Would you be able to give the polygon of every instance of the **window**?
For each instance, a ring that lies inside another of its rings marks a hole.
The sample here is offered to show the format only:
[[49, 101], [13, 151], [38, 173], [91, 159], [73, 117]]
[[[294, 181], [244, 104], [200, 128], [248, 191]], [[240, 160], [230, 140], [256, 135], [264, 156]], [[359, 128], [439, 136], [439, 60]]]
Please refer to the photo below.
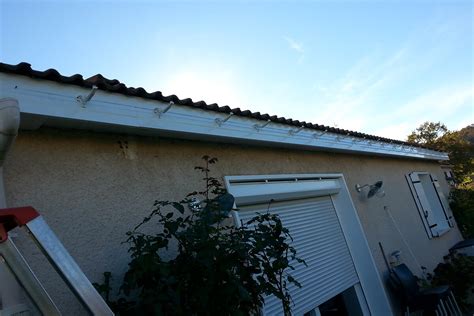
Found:
[[[343, 296], [345, 306], [351, 311], [359, 309], [362, 315], [385, 315], [392, 314], [389, 303], [354, 206], [342, 174], [297, 174], [281, 175], [260, 175], [228, 176], [224, 177], [227, 190], [235, 197], [235, 205], [238, 209], [232, 213], [236, 225], [254, 216], [256, 212], [270, 212], [278, 214], [283, 223], [291, 232], [294, 245], [298, 252], [298, 256], [304, 259], [308, 266], [295, 265], [296, 270], [290, 272], [303, 286], [302, 288], [290, 287], [293, 303], [293, 311], [295, 315], [303, 315], [308, 312], [312, 315], [320, 315], [318, 305], [324, 308], [332, 302], [331, 298]], [[267, 297], [262, 311], [264, 315], [282, 315], [281, 304], [275, 298]], [[341, 301], [336, 299], [339, 306]]]
[[444, 172], [445, 178], [449, 185], [452, 187], [455, 185], [455, 179], [453, 174], [452, 171], [448, 170], [445, 170]]
[[412, 172], [406, 176], [422, 220], [429, 238], [439, 237], [448, 231], [454, 224], [451, 214], [449, 210], [448, 201], [440, 189], [438, 181], [435, 176], [426, 172]]

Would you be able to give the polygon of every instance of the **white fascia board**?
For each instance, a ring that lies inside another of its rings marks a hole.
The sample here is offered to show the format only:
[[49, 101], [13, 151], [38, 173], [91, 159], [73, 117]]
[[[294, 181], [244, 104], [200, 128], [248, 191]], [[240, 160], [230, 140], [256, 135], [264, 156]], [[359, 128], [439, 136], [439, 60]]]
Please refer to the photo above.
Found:
[[185, 138], [193, 136], [203, 140], [225, 140], [231, 142], [263, 143], [269, 145], [314, 150], [344, 152], [373, 155], [424, 159], [431, 160], [448, 160], [448, 154], [422, 148], [363, 139], [328, 132], [321, 135], [320, 131], [304, 128], [294, 135], [289, 132], [297, 128], [284, 124], [271, 122], [262, 129], [256, 129], [255, 124], [262, 125], [264, 121], [234, 115], [220, 126], [215, 119], [225, 119], [229, 114], [178, 105], [174, 105], [160, 117], [155, 113], [155, 109], [162, 110], [167, 107], [167, 103], [136, 97], [131, 97], [99, 90], [84, 107], [76, 100], [76, 96], [89, 94], [90, 90], [81, 87], [15, 75], [0, 73], [0, 97], [16, 98], [19, 102], [21, 113], [42, 117], [47, 126], [71, 124], [76, 121], [88, 123], [79, 126], [89, 129], [102, 126], [115, 127], [117, 132], [123, 132], [123, 127], [136, 134], [157, 135], [181, 135]]

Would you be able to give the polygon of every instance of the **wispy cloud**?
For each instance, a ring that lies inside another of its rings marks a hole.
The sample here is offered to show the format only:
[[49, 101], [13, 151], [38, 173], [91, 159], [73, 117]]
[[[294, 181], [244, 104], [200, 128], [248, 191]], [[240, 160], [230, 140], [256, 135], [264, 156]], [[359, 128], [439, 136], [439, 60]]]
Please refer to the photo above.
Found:
[[318, 90], [315, 97], [317, 100], [318, 106], [314, 110], [314, 121], [335, 124], [342, 128], [370, 132], [370, 125], [381, 110], [384, 105], [379, 103], [381, 95], [388, 94], [386, 90], [392, 84], [403, 78], [409, 70], [405, 58], [407, 52], [406, 48], [402, 48], [388, 56], [384, 57], [378, 56], [374, 54], [364, 57], [357, 62], [339, 79], [326, 86], [320, 85], [315, 86]]
[[282, 38], [287, 42], [288, 46], [291, 50], [293, 50], [299, 54], [298, 63], [302, 63], [304, 56], [305, 51], [302, 43], [297, 41], [291, 37], [285, 36]]
[[[426, 121], [441, 121], [447, 124], [449, 129], [457, 129], [472, 123], [474, 99], [473, 94], [474, 88], [472, 80], [461, 78], [454, 82], [443, 81], [435, 83], [430, 81], [430, 73], [448, 54], [451, 46], [444, 30], [451, 27], [443, 25], [435, 35], [429, 30], [423, 30], [401, 45], [390, 54], [377, 52], [367, 55], [359, 60], [337, 79], [329, 83], [318, 82], [314, 84], [315, 95], [313, 99], [316, 106], [311, 111], [312, 121], [330, 124], [336, 124], [341, 128], [357, 130], [390, 138], [403, 139], [420, 124]], [[426, 78], [421, 86], [416, 80], [422, 77]], [[430, 50], [425, 49], [426, 40], [430, 42]]]
[[[421, 124], [426, 121], [439, 121], [447, 123], [449, 129], [456, 130], [465, 127], [473, 122], [474, 118], [473, 114], [474, 94], [474, 85], [468, 84], [451, 85], [435, 88], [432, 90], [419, 95], [403, 104], [395, 111], [385, 117], [380, 121], [387, 122], [393, 121], [401, 123], [395, 124], [385, 124], [374, 130], [377, 135], [388, 137], [403, 139], [412, 131]], [[457, 122], [451, 126], [448, 122]], [[459, 120], [460, 116], [464, 119]]]
[[291, 49], [296, 51], [300, 53], [304, 53], [303, 45], [299, 42], [298, 42], [292, 38], [291, 38], [287, 36], [282, 37], [285, 39], [288, 44]]

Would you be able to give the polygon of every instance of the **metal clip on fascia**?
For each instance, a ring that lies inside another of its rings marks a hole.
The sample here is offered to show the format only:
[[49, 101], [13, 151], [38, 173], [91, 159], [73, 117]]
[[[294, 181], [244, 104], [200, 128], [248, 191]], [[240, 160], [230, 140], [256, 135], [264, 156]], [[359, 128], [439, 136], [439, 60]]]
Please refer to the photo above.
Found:
[[172, 102], [171, 100], [168, 105], [165, 109], [161, 110], [162, 109], [156, 108], [155, 107], [154, 112], [160, 119], [161, 117], [161, 115], [167, 112], [174, 104], [173, 100]]
[[90, 101], [95, 94], [98, 88], [98, 87], [94, 85], [93, 84], [92, 89], [88, 95], [86, 96], [84, 96], [80, 95], [76, 97], [76, 101], [80, 103], [81, 105], [81, 107], [85, 108], [87, 103]]
[[322, 136], [327, 133], [327, 130], [325, 130], [319, 133], [314, 133], [313, 136], [316, 140], [317, 139], [321, 137]]
[[305, 126], [302, 126], [294, 130], [289, 130], [289, 133], [288, 131], [289, 135], [291, 135], [292, 136], [300, 132], [304, 127]]
[[271, 121], [269, 118], [266, 123], [265, 121], [265, 123], [261, 125], [257, 124], [253, 124], [255, 125], [253, 127], [258, 131], [259, 131], [267, 126]]
[[336, 141], [340, 141], [345, 139], [349, 137], [350, 135], [348, 132], [347, 134], [343, 136], [339, 135], [336, 137]]
[[233, 116], [235, 114], [232, 112], [230, 112], [228, 116], [224, 119], [217, 118], [216, 117], [215, 122], [219, 127], [221, 126]]

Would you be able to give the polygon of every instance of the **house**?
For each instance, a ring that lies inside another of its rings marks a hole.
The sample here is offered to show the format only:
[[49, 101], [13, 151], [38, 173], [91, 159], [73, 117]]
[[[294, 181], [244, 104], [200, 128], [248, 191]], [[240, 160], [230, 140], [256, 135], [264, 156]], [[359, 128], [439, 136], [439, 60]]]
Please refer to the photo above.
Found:
[[[100, 282], [104, 270], [120, 277], [126, 270], [129, 259], [123, 240], [126, 232], [147, 215], [155, 199], [177, 200], [200, 185], [200, 175], [192, 172], [204, 154], [220, 159], [212, 173], [224, 182], [228, 191], [234, 195], [239, 211], [234, 213], [234, 220], [245, 219], [273, 199], [272, 211], [278, 213], [294, 237], [299, 256], [307, 260], [310, 267], [296, 271], [303, 287], [293, 294], [295, 316], [314, 312], [336, 298], [355, 314], [388, 315], [398, 312], [398, 303], [386, 283], [387, 264], [402, 262], [407, 264], [415, 274], [422, 275], [421, 265], [431, 271], [454, 244], [462, 239], [446, 200], [450, 188], [439, 162], [448, 160], [447, 154], [404, 142], [326, 126], [185, 99], [129, 87], [117, 80], [110, 80], [98, 75], [84, 80], [81, 75], [63, 76], [53, 69], [42, 71], [33, 70], [28, 63], [15, 65], [0, 64], [0, 98], [9, 98], [18, 103], [21, 112], [19, 133], [3, 164], [4, 187], [7, 206], [31, 205], [38, 209], [91, 281]], [[59, 305], [66, 310], [73, 308], [65, 293], [59, 291], [54, 280], [46, 280], [44, 286], [60, 299]], [[264, 309], [268, 315], [279, 314], [270, 298]], [[35, 262], [34, 250], [30, 259]]]

